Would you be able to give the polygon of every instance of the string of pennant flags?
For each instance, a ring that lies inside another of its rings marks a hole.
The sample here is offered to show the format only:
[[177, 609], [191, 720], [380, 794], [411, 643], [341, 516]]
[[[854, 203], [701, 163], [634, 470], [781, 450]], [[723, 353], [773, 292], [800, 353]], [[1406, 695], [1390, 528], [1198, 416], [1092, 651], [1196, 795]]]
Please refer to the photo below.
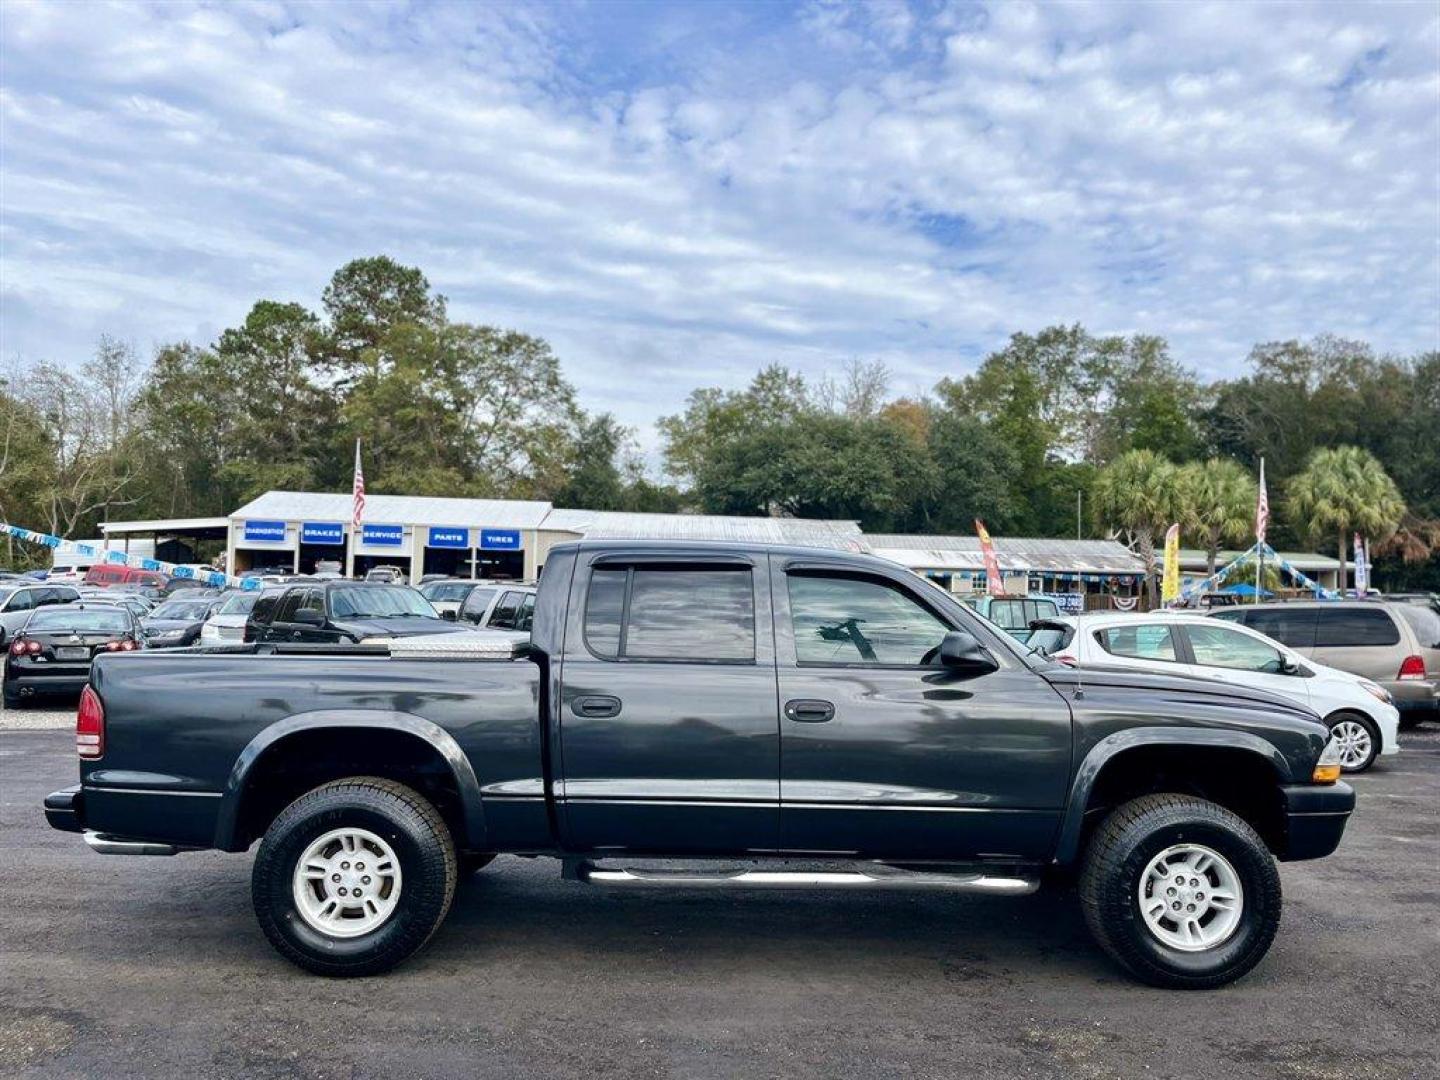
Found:
[[1181, 598], [1187, 600], [1196, 594], [1214, 590], [1222, 584], [1235, 572], [1247, 564], [1247, 560], [1259, 554], [1303, 588], [1311, 590], [1319, 599], [1335, 599], [1338, 595], [1332, 590], [1328, 590], [1305, 575], [1264, 542], [1258, 542], [1247, 551], [1219, 569], [1214, 575], [1188, 585], [1181, 591]]
[[260, 589], [261, 582], [255, 577], [242, 578], [216, 571], [202, 571], [192, 567], [130, 554], [123, 551], [71, 540], [5, 523], [0, 525], [2, 532], [23, 542], [36, 544], [56, 550], [75, 553], [111, 564], [125, 565], [137, 569], [161, 573], [174, 578], [190, 580], [215, 588], [231, 587], [247, 590]]

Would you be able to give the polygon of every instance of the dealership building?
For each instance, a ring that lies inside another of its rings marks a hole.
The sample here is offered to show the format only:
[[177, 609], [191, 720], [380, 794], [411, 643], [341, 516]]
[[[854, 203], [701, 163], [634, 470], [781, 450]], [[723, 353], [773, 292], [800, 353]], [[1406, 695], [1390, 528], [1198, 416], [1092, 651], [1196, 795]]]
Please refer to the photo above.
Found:
[[[899, 563], [959, 594], [985, 590], [984, 562], [977, 537], [866, 534], [851, 520], [612, 512], [556, 508], [547, 502], [367, 494], [361, 526], [351, 526], [352, 494], [270, 491], [223, 517], [110, 523], [102, 527], [109, 547], [154, 543], [173, 562], [191, 561], [177, 553], [223, 545], [227, 570], [234, 572], [312, 573], [323, 564], [353, 577], [379, 566], [395, 566], [412, 583], [427, 574], [520, 580], [537, 580], [553, 545], [582, 538], [685, 540], [769, 543], [872, 553]], [[1139, 590], [1144, 565], [1118, 541], [1000, 538], [994, 541], [1007, 593], [1080, 592], [1132, 595]]]

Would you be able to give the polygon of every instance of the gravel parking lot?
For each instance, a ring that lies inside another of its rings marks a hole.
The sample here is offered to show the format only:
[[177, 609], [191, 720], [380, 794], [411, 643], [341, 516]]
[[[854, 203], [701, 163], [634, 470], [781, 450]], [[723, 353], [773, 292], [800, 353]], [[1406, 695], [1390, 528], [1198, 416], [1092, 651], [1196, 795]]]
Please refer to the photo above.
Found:
[[1404, 734], [1404, 751], [1358, 781], [1360, 808], [1336, 857], [1283, 868], [1286, 910], [1277, 944], [1261, 967], [1237, 985], [1206, 994], [1162, 993], [1127, 981], [1093, 948], [1068, 891], [1021, 899], [885, 894], [618, 894], [560, 881], [556, 862], [504, 858], [462, 888], [447, 923], [421, 957], [385, 978], [340, 982], [305, 976], [275, 956], [252, 920], [247, 856], [192, 854], [170, 859], [104, 858], [45, 826], [39, 800], [75, 778], [70, 711], [0, 714], [0, 1074], [9, 1076], [146, 1075], [319, 1077], [420, 1076], [953, 1076], [1402, 1078], [1435, 1076], [1440, 1044], [1440, 727]]

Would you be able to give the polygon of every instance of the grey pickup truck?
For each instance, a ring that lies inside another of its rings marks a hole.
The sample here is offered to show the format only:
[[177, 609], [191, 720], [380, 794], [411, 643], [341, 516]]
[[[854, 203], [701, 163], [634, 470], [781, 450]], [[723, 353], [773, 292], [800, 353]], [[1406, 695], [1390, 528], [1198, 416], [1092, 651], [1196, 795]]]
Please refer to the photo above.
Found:
[[1355, 801], [1326, 730], [1311, 712], [1266, 693], [1181, 678], [1063, 667], [1032, 653], [952, 597], [897, 565], [868, 556], [798, 548], [646, 542], [575, 542], [549, 551], [528, 643], [460, 633], [357, 645], [267, 644], [98, 656], [76, 717], [81, 783], [44, 800], [48, 820], [106, 854], [164, 855], [204, 848], [243, 853], [257, 842], [251, 897], [261, 927], [278, 952], [321, 975], [373, 975], [420, 950], [447, 914], [459, 876], [482, 868], [498, 853], [555, 857], [570, 880], [615, 888], [888, 888], [1017, 895], [1077, 874], [1084, 915], [1100, 947], [1137, 978], [1166, 987], [1208, 988], [1236, 979], [1264, 956], [1280, 923], [1280, 861], [1324, 857], [1336, 848]]

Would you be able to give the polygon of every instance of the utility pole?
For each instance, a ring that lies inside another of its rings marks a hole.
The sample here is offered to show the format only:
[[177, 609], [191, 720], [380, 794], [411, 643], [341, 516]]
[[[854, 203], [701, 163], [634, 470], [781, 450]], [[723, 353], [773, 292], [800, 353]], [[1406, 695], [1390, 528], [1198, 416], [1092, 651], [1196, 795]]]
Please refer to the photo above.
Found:
[[1077, 526], [1077, 540], [1083, 539], [1082, 534], [1083, 489], [1077, 489], [1077, 514], [1076, 518]]

